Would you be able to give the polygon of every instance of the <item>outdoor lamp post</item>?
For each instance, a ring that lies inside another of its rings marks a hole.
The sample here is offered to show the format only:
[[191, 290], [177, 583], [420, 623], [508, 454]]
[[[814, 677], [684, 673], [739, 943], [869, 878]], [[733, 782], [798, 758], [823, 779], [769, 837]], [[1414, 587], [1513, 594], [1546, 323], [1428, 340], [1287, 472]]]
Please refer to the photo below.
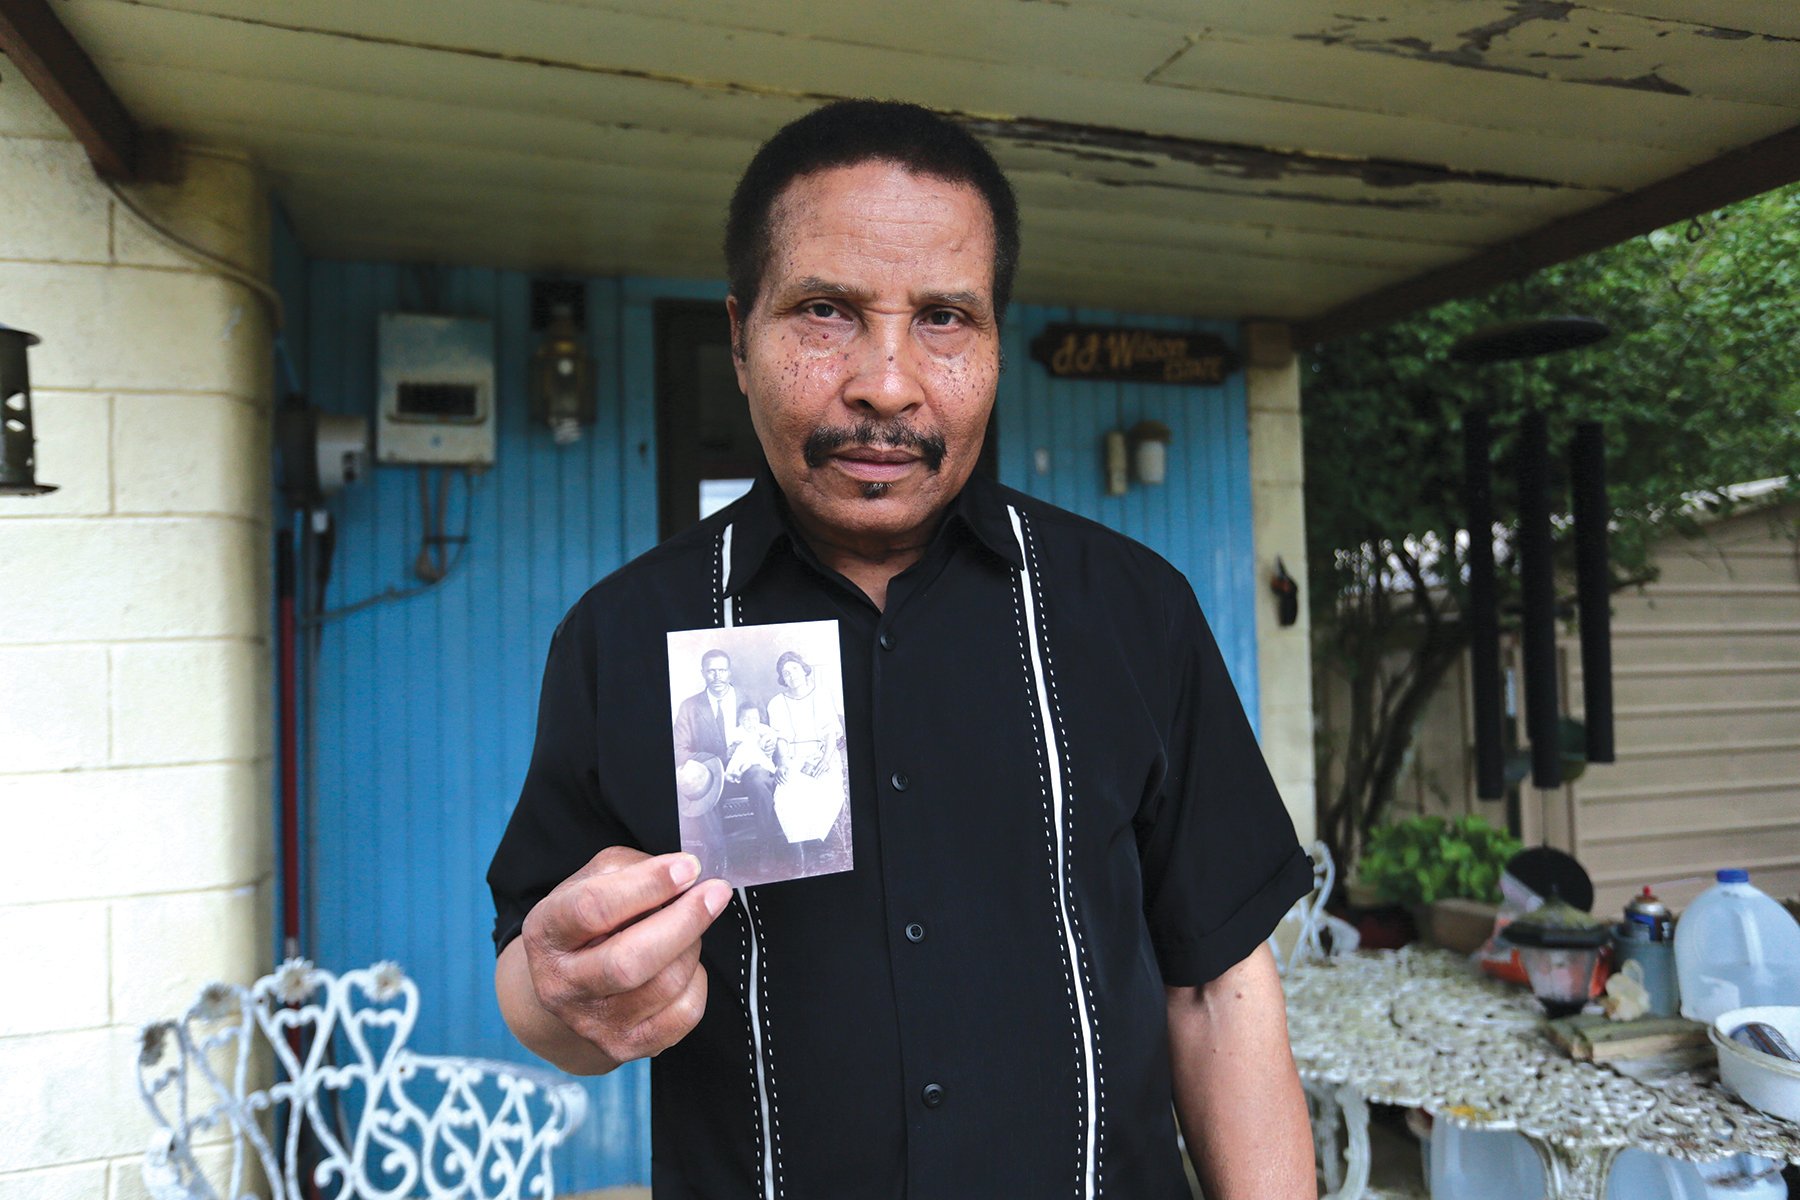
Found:
[[28, 332], [0, 325], [0, 495], [42, 495], [56, 490], [56, 486], [37, 482], [35, 478], [34, 437], [27, 354], [28, 347], [39, 343], [40, 338]]

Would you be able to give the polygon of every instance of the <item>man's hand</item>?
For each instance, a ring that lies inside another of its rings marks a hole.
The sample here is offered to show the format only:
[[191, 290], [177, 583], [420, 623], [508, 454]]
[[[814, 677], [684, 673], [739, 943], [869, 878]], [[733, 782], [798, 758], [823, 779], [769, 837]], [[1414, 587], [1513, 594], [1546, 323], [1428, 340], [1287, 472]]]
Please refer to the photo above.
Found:
[[496, 989], [507, 1024], [527, 1047], [567, 1071], [584, 1074], [604, 1073], [625, 1062], [654, 1055], [679, 1041], [698, 1024], [706, 1005], [707, 977], [699, 962], [701, 936], [729, 901], [731, 888], [721, 879], [694, 885], [700, 865], [690, 854], [651, 857], [627, 847], [606, 849], [539, 902], [525, 919], [522, 934], [502, 952], [496, 973]]

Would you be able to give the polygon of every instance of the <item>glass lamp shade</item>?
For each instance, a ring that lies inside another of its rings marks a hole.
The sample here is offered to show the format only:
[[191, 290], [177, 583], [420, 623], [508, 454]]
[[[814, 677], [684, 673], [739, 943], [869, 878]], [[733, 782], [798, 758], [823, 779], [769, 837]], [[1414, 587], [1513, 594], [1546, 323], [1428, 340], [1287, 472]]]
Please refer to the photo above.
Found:
[[1505, 939], [1517, 948], [1534, 994], [1552, 1018], [1578, 1012], [1592, 996], [1595, 971], [1604, 946], [1611, 940], [1605, 923], [1554, 896], [1547, 904], [1506, 926]]
[[1519, 947], [1519, 955], [1527, 973], [1533, 993], [1551, 1018], [1578, 1013], [1591, 997], [1593, 980], [1601, 952], [1601, 946], [1586, 947]]
[[594, 423], [596, 411], [592, 361], [586, 353], [581, 334], [568, 310], [563, 308], [557, 311], [533, 357], [531, 368], [531, 400], [533, 415], [551, 427], [556, 444], [567, 445], [579, 439], [581, 426]]

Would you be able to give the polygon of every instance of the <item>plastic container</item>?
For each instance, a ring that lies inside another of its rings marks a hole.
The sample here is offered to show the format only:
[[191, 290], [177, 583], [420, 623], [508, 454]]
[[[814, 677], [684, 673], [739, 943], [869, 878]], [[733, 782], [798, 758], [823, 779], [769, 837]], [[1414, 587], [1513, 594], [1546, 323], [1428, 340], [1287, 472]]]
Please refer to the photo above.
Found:
[[[1786, 1187], [1778, 1172], [1778, 1164], [1746, 1156], [1702, 1166], [1630, 1147], [1619, 1154], [1607, 1179], [1606, 1200], [1786, 1200]], [[1721, 1178], [1716, 1182], [1707, 1175], [1708, 1169]]]
[[[1547, 1184], [1541, 1160], [1525, 1137], [1517, 1132], [1465, 1129], [1439, 1119], [1420, 1139], [1431, 1200], [1525, 1200], [1544, 1196]], [[1607, 1179], [1605, 1200], [1786, 1200], [1787, 1192], [1776, 1162], [1744, 1154], [1698, 1165], [1633, 1147], [1620, 1153]]]
[[1429, 1193], [1433, 1200], [1518, 1200], [1522, 1197], [1540, 1197], [1545, 1194], [1546, 1182], [1542, 1162], [1523, 1135], [1512, 1131], [1484, 1130], [1459, 1127], [1444, 1119], [1433, 1122], [1429, 1160]]
[[1730, 1039], [1730, 1031], [1747, 1022], [1763, 1022], [1775, 1029], [1793, 1046], [1800, 1038], [1800, 1005], [1755, 1007], [1730, 1010], [1716, 1017], [1710, 1029], [1711, 1040], [1718, 1053], [1720, 1076], [1725, 1086], [1755, 1108], [1788, 1121], [1800, 1122], [1800, 1065], [1750, 1048]]
[[1800, 925], [1774, 900], [1750, 884], [1746, 870], [1729, 869], [1717, 871], [1717, 883], [1692, 901], [1675, 927], [1675, 951], [1682, 1016], [1709, 1023], [1727, 1010], [1758, 1005], [1800, 1004]]

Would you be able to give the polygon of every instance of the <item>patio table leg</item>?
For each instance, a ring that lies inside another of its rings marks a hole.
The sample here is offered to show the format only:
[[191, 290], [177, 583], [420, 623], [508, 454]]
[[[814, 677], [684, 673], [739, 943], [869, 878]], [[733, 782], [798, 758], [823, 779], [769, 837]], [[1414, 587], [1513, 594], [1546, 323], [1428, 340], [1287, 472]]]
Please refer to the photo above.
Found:
[[1371, 1162], [1368, 1106], [1361, 1093], [1351, 1084], [1309, 1083], [1304, 1085], [1310, 1104], [1315, 1151], [1324, 1181], [1322, 1200], [1363, 1200], [1369, 1179]]
[[1613, 1164], [1623, 1147], [1615, 1146], [1572, 1147], [1549, 1143], [1533, 1136], [1525, 1135], [1545, 1167], [1548, 1200], [1604, 1200], [1607, 1180]]
[[1342, 1186], [1326, 1200], [1361, 1200], [1369, 1180], [1372, 1155], [1369, 1137], [1369, 1109], [1364, 1097], [1354, 1086], [1346, 1083], [1337, 1089], [1334, 1100], [1341, 1112], [1348, 1144], [1345, 1154], [1346, 1169]]

